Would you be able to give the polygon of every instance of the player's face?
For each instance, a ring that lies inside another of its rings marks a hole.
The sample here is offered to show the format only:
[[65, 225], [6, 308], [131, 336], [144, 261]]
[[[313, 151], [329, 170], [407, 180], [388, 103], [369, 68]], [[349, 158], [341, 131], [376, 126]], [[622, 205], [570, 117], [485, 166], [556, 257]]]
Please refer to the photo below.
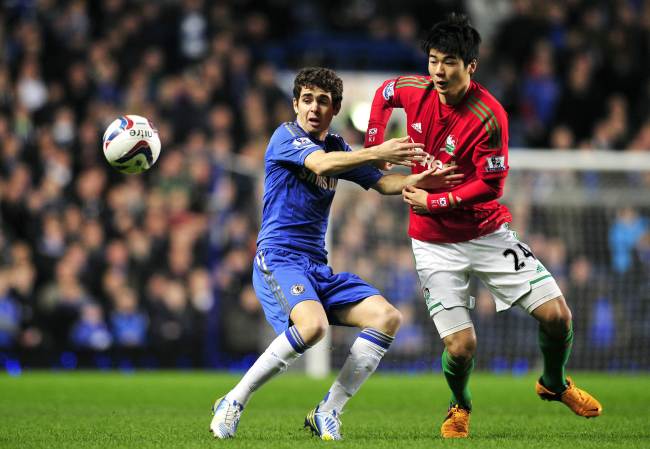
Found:
[[435, 49], [430, 49], [429, 54], [429, 62], [428, 66], [429, 72], [435, 84], [435, 87], [439, 94], [441, 101], [446, 104], [455, 104], [459, 102], [469, 87], [471, 76], [475, 71], [477, 63], [473, 61], [466, 66], [462, 59], [455, 55], [446, 54]]
[[314, 86], [315, 87], [302, 87], [299, 99], [293, 99], [294, 110], [297, 115], [297, 119], [299, 124], [306, 132], [315, 137], [322, 140], [325, 136], [328, 130], [333, 117], [339, 112], [340, 106], [336, 107], [334, 106], [331, 93]]

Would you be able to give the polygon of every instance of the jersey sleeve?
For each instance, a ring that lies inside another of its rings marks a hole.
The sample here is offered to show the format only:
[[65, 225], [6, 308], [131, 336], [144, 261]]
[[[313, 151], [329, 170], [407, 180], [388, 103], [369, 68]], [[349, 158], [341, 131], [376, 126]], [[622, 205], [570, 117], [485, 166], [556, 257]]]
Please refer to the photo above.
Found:
[[[381, 171], [371, 165], [363, 165], [342, 173], [337, 176], [338, 178], [353, 182], [367, 190], [377, 183], [382, 176], [384, 176]], [[352, 151], [351, 147], [343, 141], [343, 151]]]
[[371, 108], [370, 116], [364, 142], [365, 147], [375, 146], [382, 143], [384, 140], [385, 129], [394, 107], [402, 107], [401, 98], [395, 86], [399, 78], [386, 80], [376, 91]]
[[291, 124], [285, 123], [278, 128], [271, 139], [269, 151], [267, 155], [268, 159], [273, 161], [303, 166], [308, 155], [318, 150], [324, 149], [307, 137], [298, 134], [292, 130]]
[[478, 178], [487, 181], [503, 179], [506, 177], [509, 170], [508, 159], [508, 122], [506, 113], [501, 107], [496, 107], [490, 108], [485, 107], [480, 112], [486, 112], [483, 122], [483, 134], [473, 153], [473, 162], [476, 168]]

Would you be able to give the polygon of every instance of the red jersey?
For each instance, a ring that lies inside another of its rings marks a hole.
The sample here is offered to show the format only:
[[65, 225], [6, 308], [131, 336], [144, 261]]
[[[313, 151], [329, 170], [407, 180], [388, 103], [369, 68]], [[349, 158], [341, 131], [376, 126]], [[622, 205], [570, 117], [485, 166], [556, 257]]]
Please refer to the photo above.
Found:
[[[365, 147], [381, 144], [384, 139], [384, 130], [394, 108], [404, 108], [407, 118], [407, 132], [414, 142], [423, 143], [428, 156], [426, 161], [413, 167], [413, 173], [419, 173], [434, 166], [458, 165], [458, 171], [464, 174], [463, 183], [453, 188], [452, 192], [469, 183], [479, 180], [494, 184], [503, 183], [508, 171], [508, 125], [506, 113], [501, 105], [483, 86], [472, 80], [468, 89], [461, 102], [455, 105], [447, 105], [442, 103], [430, 77], [420, 76], [405, 76], [385, 81], [375, 94], [365, 140]], [[410, 210], [409, 236], [422, 241], [448, 243], [467, 241], [495, 231], [503, 224], [512, 220], [510, 211], [495, 200], [465, 204], [461, 201], [457, 208], [446, 210], [440, 214], [418, 215]], [[444, 193], [450, 189], [440, 189], [429, 193]]]

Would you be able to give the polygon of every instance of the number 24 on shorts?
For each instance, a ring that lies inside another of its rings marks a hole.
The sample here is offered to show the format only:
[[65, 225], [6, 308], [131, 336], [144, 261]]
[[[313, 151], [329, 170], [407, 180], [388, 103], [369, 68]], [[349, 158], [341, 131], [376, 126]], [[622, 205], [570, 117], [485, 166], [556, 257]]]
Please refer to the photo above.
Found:
[[[512, 256], [514, 260], [514, 267], [515, 271], [518, 271], [525, 267], [525, 262], [519, 260], [519, 257], [515, 249], [505, 249], [502, 254], [506, 259], [508, 256]], [[516, 245], [521, 251], [521, 252], [526, 259], [531, 257], [536, 260], [536, 258], [531, 251], [521, 244], [517, 243]]]

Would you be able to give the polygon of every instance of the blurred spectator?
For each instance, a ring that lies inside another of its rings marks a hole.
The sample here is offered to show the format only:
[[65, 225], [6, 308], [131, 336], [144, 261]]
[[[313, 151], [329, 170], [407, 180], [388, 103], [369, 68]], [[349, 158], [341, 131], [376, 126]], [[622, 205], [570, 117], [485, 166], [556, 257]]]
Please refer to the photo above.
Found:
[[645, 217], [640, 217], [634, 209], [628, 207], [619, 210], [617, 214], [616, 220], [612, 225], [609, 232], [609, 241], [612, 259], [613, 268], [616, 273], [621, 274], [627, 273], [633, 268], [634, 260], [634, 251], [641, 238], [648, 232], [648, 221]]
[[[506, 0], [422, 3], [418, 8], [386, 2], [273, 2], [269, 4], [175, 0], [164, 2], [52, 1], [6, 2], [1, 19], [4, 54], [0, 61], [0, 329], [2, 344], [36, 365], [52, 364], [62, 351], [85, 348], [86, 362], [95, 365], [93, 353], [112, 354], [134, 365], [201, 366], [248, 355], [260, 347], [256, 331], [263, 319], [249, 284], [261, 196], [259, 174], [269, 136], [279, 123], [295, 118], [281, 70], [320, 63], [341, 70], [425, 71], [417, 41], [433, 17], [467, 7], [484, 38], [477, 79], [495, 93], [510, 115], [510, 146], [650, 151], [650, 96], [647, 5], [636, 2], [601, 2]], [[538, 210], [527, 203], [519, 205], [518, 230], [529, 226], [537, 235], [535, 253], [568, 287], [569, 294], [598, 316], [576, 318], [602, 336], [601, 347], [626, 340], [615, 322], [616, 337], [603, 323], [620, 315], [643, 316], [643, 278], [650, 270], [647, 239], [649, 207], [622, 208], [613, 222], [602, 207], [565, 218], [568, 209]], [[408, 249], [404, 206], [399, 198], [379, 199], [379, 195], [341, 192], [332, 210], [330, 258], [336, 269], [356, 271], [377, 284], [401, 309], [406, 320], [395, 344], [396, 354], [415, 358], [434, 345]], [[128, 113], [144, 114], [158, 126], [164, 150], [154, 170], [140, 176], [125, 177], [105, 165], [99, 144], [103, 129], [118, 116]], [[587, 184], [593, 196], [607, 180], [601, 174], [533, 174], [525, 179], [533, 201], [560, 188], [577, 189]], [[489, 298], [479, 291], [477, 310], [482, 334], [501, 345], [501, 318], [489, 311]], [[358, 133], [344, 116], [341, 132], [351, 143], [358, 142]], [[586, 287], [595, 277], [612, 281], [611, 291]], [[626, 182], [641, 186], [648, 182], [643, 176], [626, 178]], [[526, 352], [529, 335], [518, 335]]]
[[0, 349], [11, 349], [14, 345], [19, 336], [21, 321], [21, 312], [18, 302], [14, 299], [10, 293], [10, 286], [7, 272], [0, 271]]
[[73, 326], [70, 337], [76, 348], [93, 352], [101, 352], [106, 350], [112, 345], [112, 337], [104, 320], [102, 309], [96, 304], [88, 302], [82, 306], [79, 320]]

